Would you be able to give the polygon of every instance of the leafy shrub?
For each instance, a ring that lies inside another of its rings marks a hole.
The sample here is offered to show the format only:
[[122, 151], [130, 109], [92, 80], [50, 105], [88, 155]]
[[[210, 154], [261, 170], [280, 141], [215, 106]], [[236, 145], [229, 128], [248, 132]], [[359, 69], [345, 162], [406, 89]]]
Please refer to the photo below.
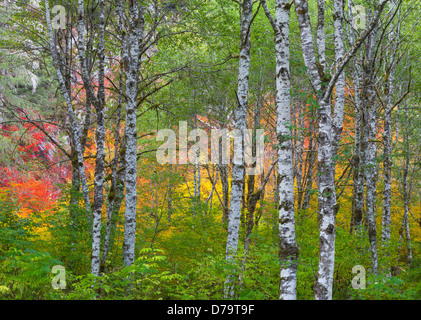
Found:
[[133, 265], [122, 268], [112, 273], [102, 274], [99, 278], [91, 273], [86, 275], [72, 276], [69, 279], [69, 289], [63, 298], [68, 299], [103, 299], [107, 300], [118, 299], [129, 299], [142, 300], [151, 299], [153, 300], [174, 298], [172, 290], [182, 278], [181, 275], [165, 270], [166, 256], [162, 255], [163, 250], [147, 248], [140, 250], [140, 255]]

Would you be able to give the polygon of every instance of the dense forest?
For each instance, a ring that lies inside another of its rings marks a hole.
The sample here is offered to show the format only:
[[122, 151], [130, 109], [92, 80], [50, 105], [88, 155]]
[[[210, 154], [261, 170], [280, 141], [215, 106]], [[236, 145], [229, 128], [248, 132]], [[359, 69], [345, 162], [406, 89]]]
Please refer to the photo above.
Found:
[[421, 42], [421, 9], [419, 0], [93, 0], [3, 0], [0, 7], [0, 300], [417, 300], [421, 299]]

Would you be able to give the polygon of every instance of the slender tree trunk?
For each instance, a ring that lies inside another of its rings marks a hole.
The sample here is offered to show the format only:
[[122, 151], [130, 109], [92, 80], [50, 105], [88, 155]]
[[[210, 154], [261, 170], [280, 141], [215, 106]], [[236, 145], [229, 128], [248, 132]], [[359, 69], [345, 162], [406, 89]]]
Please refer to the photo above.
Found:
[[92, 254], [91, 259], [91, 272], [96, 275], [99, 275], [100, 265], [101, 231], [102, 209], [104, 200], [103, 187], [104, 178], [105, 144], [105, 93], [104, 80], [105, 76], [104, 72], [105, 64], [105, 45], [104, 41], [105, 31], [105, 4], [104, 0], [99, 0], [99, 35], [98, 54], [99, 64], [98, 81], [99, 85], [98, 90], [98, 103], [93, 104], [95, 105], [97, 117], [96, 142], [97, 148], [95, 168], [95, 178], [93, 212]]
[[[249, 250], [251, 242], [251, 235], [253, 231], [254, 223], [254, 214], [256, 207], [257, 201], [252, 200], [254, 194], [256, 179], [256, 175], [249, 175], [247, 181], [247, 193], [246, 197], [247, 209], [247, 215], [245, 240], [244, 247], [246, 254]], [[254, 116], [254, 126], [253, 135], [252, 142], [253, 140], [252, 149], [252, 158], [256, 153], [256, 131], [260, 125], [260, 104], [257, 104]], [[252, 164], [252, 169], [255, 169], [257, 162]]]
[[409, 165], [405, 165], [404, 174], [404, 214], [403, 216], [401, 228], [399, 234], [400, 232], [400, 243], [403, 236], [405, 238], [406, 246], [406, 261], [409, 267], [411, 265], [412, 261], [412, 248], [410, 242], [409, 216], [409, 201], [410, 197], [408, 187], [408, 169]]
[[296, 119], [296, 123], [293, 136], [296, 143], [294, 150], [294, 173], [296, 174], [297, 194], [297, 208], [298, 210], [302, 209], [302, 205], [306, 181], [303, 177], [303, 169], [304, 163], [303, 159], [304, 149], [304, 141], [303, 136], [299, 133], [304, 127], [304, 123], [305, 105], [300, 102], [298, 108], [293, 108], [297, 111], [294, 117]]
[[[343, 122], [345, 101], [345, 72], [341, 72], [337, 80], [335, 90], [334, 118], [333, 119], [333, 131], [334, 135], [333, 140], [333, 153], [334, 157], [337, 157], [340, 143], [343, 126]], [[344, 0], [335, 0], [334, 3], [334, 29], [335, 51], [335, 57], [337, 65], [342, 61], [345, 52], [344, 47], [343, 22], [344, 20]]]
[[275, 22], [279, 29], [275, 36], [276, 65], [277, 109], [277, 134], [279, 147], [278, 152], [278, 175], [280, 176], [279, 189], [279, 226], [280, 248], [279, 254], [283, 264], [280, 275], [280, 300], [296, 300], [297, 278], [297, 270], [298, 248], [296, 243], [295, 226], [294, 199], [293, 158], [290, 126], [291, 122], [290, 95], [289, 52], [289, 24], [290, 4], [286, 1], [276, 1]]
[[122, 101], [123, 74], [121, 71], [120, 76], [120, 90], [119, 94], [117, 115], [115, 132], [114, 133], [114, 159], [112, 165], [111, 181], [111, 185], [108, 197], [107, 218], [107, 222], [105, 235], [104, 240], [103, 252], [101, 261], [102, 269], [105, 269], [106, 262], [110, 245], [110, 241], [112, 228], [113, 224], [113, 216], [119, 213], [115, 211], [115, 206], [117, 199], [117, 183], [122, 183], [118, 179], [121, 175], [117, 174], [118, 164], [121, 159], [120, 154], [121, 150], [119, 147], [121, 141], [120, 136], [121, 119]]
[[376, 106], [373, 102], [373, 105], [369, 107], [368, 117], [368, 125], [367, 129], [368, 137], [368, 147], [366, 151], [367, 166], [365, 174], [366, 186], [366, 192], [368, 228], [370, 245], [371, 249], [373, 268], [373, 273], [378, 275], [378, 261], [377, 250], [376, 227], [376, 214], [375, 210], [376, 192], [376, 178], [375, 180], [376, 166], [375, 160], [376, 152], [376, 147], [375, 143], [376, 135]]
[[295, 226], [294, 197], [294, 179], [293, 146], [291, 138], [291, 101], [290, 92], [291, 88], [290, 77], [289, 25], [290, 11], [291, 4], [287, 1], [281, 0], [277, 0], [275, 4], [275, 19], [273, 19], [265, 2], [263, 4], [266, 15], [271, 23], [275, 33], [276, 75], [277, 135], [278, 143], [279, 147], [278, 152], [278, 170], [279, 182], [278, 186], [279, 194], [278, 206], [279, 218], [279, 231], [280, 247], [279, 256], [282, 261], [280, 276], [280, 300], [295, 300], [297, 287], [297, 270], [298, 248], [296, 243]]
[[81, 142], [81, 132], [75, 116], [72, 104], [70, 92], [68, 90], [62, 73], [60, 60], [61, 60], [57, 51], [56, 43], [51, 23], [50, 12], [48, 1], [45, 1], [47, 26], [49, 37], [50, 51], [52, 56], [61, 90], [65, 100], [69, 119], [70, 121], [73, 144], [77, 154], [79, 172], [82, 188], [85, 208], [90, 216], [91, 207], [88, 188], [83, 158], [83, 154]]
[[[314, 141], [315, 137], [315, 123], [312, 119], [309, 128], [310, 134], [310, 138], [308, 152], [306, 159], [307, 164], [306, 183], [306, 187], [304, 191], [304, 197], [302, 207], [302, 209], [307, 210], [309, 209], [313, 185], [313, 173], [316, 160], [316, 153]], [[313, 115], [313, 111], [311, 114]]]
[[[127, 69], [126, 78], [126, 122], [125, 126], [126, 144], [126, 171], [125, 175], [126, 181], [125, 210], [125, 220], [123, 250], [123, 265], [128, 266], [133, 264], [135, 257], [136, 214], [137, 208], [137, 104], [140, 62], [140, 45], [143, 38], [143, 17], [144, 7], [136, 1], [129, 1], [129, 18], [127, 34], [128, 59], [126, 62]], [[122, 15], [124, 7], [120, 0], [118, 3], [121, 9], [117, 10]], [[122, 16], [120, 21], [125, 21]]]
[[[410, 169], [410, 160], [411, 154], [409, 136], [410, 132], [409, 127], [410, 118], [409, 117], [408, 110], [406, 107], [405, 114], [406, 124], [406, 128], [404, 131], [404, 148], [403, 152], [404, 156], [403, 179], [403, 188], [402, 186], [404, 205], [404, 213], [401, 227], [399, 231], [399, 243], [402, 244], [402, 238], [405, 238], [406, 246], [406, 263], [410, 266], [412, 262], [412, 248], [410, 242], [409, 216], [409, 206], [411, 194], [411, 190], [412, 180], [409, 184], [408, 177]], [[402, 248], [400, 244], [399, 249]]]
[[325, 71], [326, 68], [326, 55], [325, 51], [326, 51], [325, 29], [325, 0], [317, 0], [318, 13], [317, 36], [317, 37], [318, 59], [321, 66]]
[[[80, 180], [78, 162], [77, 152], [73, 146], [72, 142], [71, 145], [71, 153], [72, 175], [72, 183], [70, 197], [70, 203], [72, 207], [74, 207], [78, 205], [79, 201], [77, 194], [80, 190]], [[72, 218], [72, 214], [73, 210], [74, 209], [70, 210], [70, 215]]]
[[[336, 197], [334, 180], [333, 145], [333, 129], [330, 100], [330, 95], [324, 95], [318, 99], [319, 105], [318, 113], [319, 119], [319, 149], [318, 153], [319, 175], [319, 212], [318, 216], [319, 226], [319, 264], [317, 277], [314, 288], [315, 296], [316, 299], [332, 299], [332, 290], [335, 252], [335, 215]], [[299, 23], [303, 50], [303, 54], [309, 76], [315, 92], [323, 91], [321, 76], [322, 70], [318, 68], [313, 46], [309, 14], [307, 1], [303, 0], [295, 1], [295, 6]]]
[[[383, 170], [384, 183], [383, 202], [382, 227], [382, 245], [387, 248], [389, 245], [391, 234], [391, 199], [392, 189], [391, 191], [392, 161], [391, 157], [392, 149], [392, 109], [394, 105], [395, 81], [396, 55], [398, 39], [394, 29], [396, 24], [392, 22], [391, 24], [391, 28], [388, 39], [391, 46], [389, 64], [386, 68], [387, 78], [386, 76], [385, 93], [387, 100], [384, 115], [384, 133]], [[391, 16], [394, 11], [393, 9], [396, 5], [398, 1], [392, 0], [391, 3], [391, 9], [389, 13]]]
[[[362, 234], [362, 225], [364, 210], [364, 174], [363, 167], [365, 163], [364, 159], [363, 138], [363, 133], [362, 96], [362, 69], [360, 63], [359, 54], [354, 58], [353, 77], [355, 104], [355, 126], [354, 143], [353, 172], [353, 199], [352, 208], [351, 229], [351, 233]], [[354, 19], [352, 10], [354, 6], [353, 0], [348, 0], [349, 17], [352, 21]], [[355, 32], [352, 26], [349, 27], [349, 36], [351, 41], [355, 43]]]
[[359, 62], [355, 58], [354, 71], [355, 113], [356, 113], [355, 120], [355, 125], [354, 144], [355, 148], [353, 160], [353, 207], [352, 218], [353, 222], [351, 228], [351, 232], [360, 233], [362, 230], [362, 223], [364, 207], [364, 178], [363, 167], [365, 163], [364, 158], [364, 153], [362, 147], [363, 140], [362, 137], [363, 132], [362, 127], [363, 122], [362, 119], [362, 107], [361, 94], [362, 90], [361, 85], [361, 69], [358, 64]]
[[172, 182], [172, 176], [173, 172], [172, 165], [170, 162], [169, 167], [169, 173], [168, 192], [168, 198], [167, 209], [168, 207], [167, 220], [169, 224], [170, 224], [172, 220], [172, 187], [173, 189]]
[[392, 171], [391, 150], [391, 130], [392, 128], [391, 113], [387, 107], [385, 111], [384, 126], [384, 147], [383, 154], [384, 152], [383, 167], [384, 186], [383, 195], [383, 203], [382, 226], [382, 242], [383, 246], [387, 247], [390, 240], [391, 231], [390, 227], [391, 227], [391, 178]]
[[[93, 213], [92, 247], [91, 264], [91, 272], [96, 275], [99, 275], [100, 263], [101, 223], [103, 200], [104, 163], [105, 157], [104, 147], [105, 145], [105, 117], [104, 113], [105, 103], [105, 88], [104, 84], [105, 78], [105, 4], [104, 0], [99, 0], [99, 22], [98, 29], [99, 39], [97, 48], [98, 52], [98, 92], [95, 96], [90, 72], [93, 63], [91, 53], [93, 49], [89, 47], [92, 43], [85, 44], [85, 34], [86, 30], [85, 21], [85, 7], [84, 0], [78, 0], [78, 24], [77, 28], [78, 34], [78, 40], [77, 42], [79, 58], [81, 62], [81, 74], [88, 103], [89, 108], [91, 101], [94, 105], [97, 115], [96, 141], [97, 149], [95, 171], [94, 194]], [[85, 49], [88, 45], [88, 50]]]
[[319, 211], [318, 215], [319, 227], [319, 264], [317, 278], [315, 285], [315, 296], [317, 300], [332, 300], [332, 291], [334, 267], [335, 249], [335, 220], [336, 194], [334, 180], [334, 164], [332, 161], [333, 154], [332, 143], [333, 132], [329, 101], [322, 100], [319, 104], [319, 149], [318, 153], [319, 175]]
[[[241, 161], [233, 166], [229, 219], [226, 252], [226, 261], [232, 261], [237, 252], [242, 199], [244, 184], [244, 151], [243, 144], [246, 121], [246, 113], [248, 102], [249, 71], [250, 67], [250, 51], [251, 47], [250, 38], [252, 14], [252, 0], [243, 0], [241, 6], [242, 6], [241, 29], [241, 41], [238, 76], [238, 87], [237, 91], [238, 105], [235, 111], [235, 128], [241, 132], [242, 141], [240, 149], [234, 152], [241, 152]], [[233, 278], [231, 274], [226, 280], [225, 296], [229, 298], [234, 296]]]
[[[364, 177], [362, 165], [364, 164], [362, 157], [363, 157], [361, 145], [361, 104], [357, 104], [356, 108], [355, 129], [355, 148], [353, 162], [353, 207], [352, 218], [353, 222], [351, 228], [351, 232], [359, 233], [361, 232], [364, 207]], [[358, 84], [354, 80], [354, 86], [360, 85]], [[356, 91], [355, 96], [359, 95]], [[357, 97], [356, 100], [360, 100]]]
[[[404, 215], [403, 215], [401, 227], [399, 231], [399, 252], [401, 249], [401, 244], [403, 240], [401, 239], [405, 238], [407, 245], [407, 250], [406, 254], [407, 254], [406, 258], [408, 263], [409, 264], [411, 256], [410, 254], [411, 252], [409, 242], [410, 237], [409, 233], [408, 212], [409, 206], [408, 183], [408, 177], [409, 165], [407, 159], [405, 159], [405, 163], [403, 171], [403, 187], [404, 209]], [[409, 155], [404, 157], [409, 158]]]
[[365, 79], [363, 91], [363, 106], [365, 114], [366, 126], [366, 136], [368, 141], [365, 158], [366, 162], [365, 174], [366, 186], [367, 216], [369, 237], [372, 259], [372, 269], [374, 274], [378, 274], [378, 259], [377, 250], [376, 227], [376, 212], [375, 208], [376, 194], [376, 124], [377, 120], [376, 109], [375, 82], [374, 70], [375, 62], [374, 58], [377, 40], [377, 32], [378, 28], [377, 26], [369, 38], [368, 45], [367, 58], [365, 68]]
[[218, 164], [218, 168], [220, 175], [222, 188], [223, 204], [223, 208], [222, 221], [223, 223], [227, 221], [229, 214], [229, 189], [228, 174], [228, 170], [227, 165], [222, 164]]
[[[378, 9], [377, 14], [365, 31], [361, 33], [359, 39], [353, 43], [351, 48], [336, 65], [335, 71], [329, 78], [324, 72], [317, 60], [314, 51], [310, 21], [308, 10], [308, 4], [306, 0], [296, 0], [295, 5], [300, 31], [303, 56], [312, 87], [318, 98], [319, 108], [319, 150], [318, 154], [319, 172], [319, 227], [320, 231], [319, 244], [319, 265], [317, 279], [315, 285], [315, 299], [332, 299], [332, 291], [334, 264], [335, 246], [335, 231], [336, 195], [334, 179], [334, 167], [333, 158], [334, 154], [333, 137], [333, 123], [331, 113], [330, 97], [336, 82], [340, 77], [346, 65], [359, 49], [369, 35], [378, 24], [382, 12], [388, 0], [381, 0], [377, 7]], [[335, 0], [335, 9], [344, 3], [342, 0]]]

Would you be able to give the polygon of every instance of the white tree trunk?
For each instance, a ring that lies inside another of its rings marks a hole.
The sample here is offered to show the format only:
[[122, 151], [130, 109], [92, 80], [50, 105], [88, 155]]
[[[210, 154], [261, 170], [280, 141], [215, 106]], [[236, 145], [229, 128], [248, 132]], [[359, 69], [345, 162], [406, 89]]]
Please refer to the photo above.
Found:
[[289, 25], [290, 3], [284, 0], [276, 0], [275, 22], [279, 29], [275, 34], [276, 68], [276, 81], [277, 95], [276, 99], [277, 109], [277, 135], [279, 148], [278, 153], [279, 197], [279, 220], [280, 258], [283, 260], [280, 275], [280, 299], [285, 300], [296, 300], [297, 278], [297, 270], [298, 248], [296, 243], [294, 201], [293, 155], [291, 135], [291, 124], [290, 93], [291, 87], [290, 83], [289, 50]]
[[[335, 249], [335, 218], [336, 194], [334, 180], [334, 164], [332, 160], [334, 152], [334, 144], [333, 140], [334, 136], [330, 100], [330, 94], [324, 93], [325, 87], [322, 87], [321, 70], [317, 68], [316, 59], [314, 53], [310, 22], [307, 0], [299, 0], [295, 2], [297, 15], [300, 27], [303, 54], [309, 76], [315, 92], [319, 95], [318, 101], [319, 105], [318, 113], [319, 117], [319, 126], [318, 130], [319, 136], [318, 162], [319, 166], [319, 212], [318, 216], [319, 226], [319, 264], [317, 278], [314, 286], [315, 298], [319, 300], [324, 299], [332, 299], [332, 292], [334, 265]], [[337, 65], [337, 71], [342, 72], [341, 68]], [[333, 86], [334, 82], [329, 85]]]
[[319, 223], [319, 262], [317, 278], [314, 289], [315, 291], [315, 298], [318, 300], [332, 299], [332, 293], [334, 266], [335, 250], [335, 220], [336, 194], [334, 180], [334, 176], [335, 168], [332, 160], [333, 156], [333, 130], [332, 125], [331, 110], [329, 101], [321, 100], [319, 103], [319, 148], [318, 152], [319, 174], [319, 213], [318, 217]]
[[[127, 51], [128, 57], [126, 63], [127, 68], [126, 81], [126, 96], [127, 100], [126, 107], [126, 121], [125, 125], [126, 147], [126, 171], [125, 220], [123, 251], [123, 265], [128, 266], [133, 264], [135, 256], [136, 215], [137, 203], [137, 105], [139, 77], [140, 59], [140, 44], [143, 37], [143, 5], [138, 5], [137, 1], [129, 1], [129, 23], [127, 33]], [[124, 7], [121, 3], [119, 12], [121, 13]], [[120, 21], [124, 21], [123, 17]]]
[[[250, 38], [252, 14], [252, 0], [243, 0], [242, 5], [241, 32], [241, 42], [239, 62], [237, 91], [238, 105], [235, 111], [235, 128], [241, 132], [242, 141], [244, 140], [244, 136], [246, 121], [246, 113], [248, 102], [249, 72], [250, 66], [250, 51], [251, 47]], [[226, 260], [231, 261], [237, 253], [240, 219], [241, 213], [242, 197], [244, 185], [244, 151], [243, 145], [234, 152], [241, 152], [241, 161], [237, 164], [234, 163], [233, 168], [231, 194], [227, 240], [226, 251]], [[230, 274], [226, 280], [225, 297], [232, 297], [234, 294], [233, 282], [235, 278]]]
[[96, 275], [99, 275], [100, 262], [101, 226], [101, 221], [103, 201], [104, 162], [105, 158], [105, 117], [104, 113], [105, 103], [105, 89], [104, 85], [105, 69], [105, 4], [104, 0], [99, 0], [99, 24], [98, 59], [99, 63], [98, 70], [98, 93], [95, 95], [89, 70], [89, 61], [86, 56], [85, 39], [85, 7], [84, 0], [78, 0], [78, 51], [81, 64], [81, 74], [88, 101], [92, 101], [97, 114], [96, 142], [97, 148], [95, 171], [93, 214], [92, 250], [91, 259], [91, 272]]
[[99, 0], [99, 34], [98, 55], [99, 63], [98, 82], [99, 86], [98, 91], [98, 102], [94, 104], [96, 109], [97, 117], [96, 142], [97, 148], [95, 172], [94, 203], [93, 204], [93, 228], [92, 239], [91, 272], [96, 275], [99, 275], [100, 265], [101, 230], [102, 209], [104, 200], [103, 187], [104, 178], [105, 144], [105, 116], [104, 112], [105, 104], [105, 91], [104, 82], [105, 76], [104, 72], [105, 66], [105, 45], [104, 41], [105, 33], [105, 4], [104, 0]]
[[[345, 99], [345, 73], [341, 72], [336, 82], [335, 97], [334, 111], [333, 128], [334, 136], [333, 140], [334, 144], [334, 148], [333, 153], [335, 157], [337, 156], [342, 133]], [[336, 64], [339, 65], [343, 58], [345, 52], [344, 47], [344, 40], [343, 29], [344, 13], [343, 9], [344, 7], [344, 0], [335, 0], [334, 3], [334, 32], [335, 52], [335, 56]]]
[[326, 67], [326, 55], [325, 51], [326, 49], [325, 28], [325, 0], [319, 0], [317, 1], [318, 5], [318, 13], [317, 36], [318, 58], [319, 62], [321, 66], [325, 71]]
[[279, 256], [282, 260], [280, 276], [280, 300], [296, 300], [297, 278], [297, 270], [298, 248], [296, 243], [294, 201], [294, 179], [293, 146], [291, 138], [291, 101], [290, 92], [291, 88], [290, 77], [289, 23], [291, 5], [289, 1], [281, 0], [275, 1], [275, 19], [274, 21], [265, 2], [263, 2], [263, 7], [267, 16], [273, 27], [275, 36], [276, 68], [276, 81], [277, 133], [278, 147], [278, 191], [279, 229], [280, 249]]
[[117, 112], [116, 119], [116, 127], [114, 133], [114, 157], [112, 165], [111, 184], [108, 197], [107, 218], [107, 223], [105, 235], [104, 240], [103, 252], [101, 260], [101, 264], [105, 267], [107, 259], [110, 246], [112, 223], [113, 218], [114, 214], [118, 214], [118, 209], [115, 211], [115, 207], [118, 203], [118, 197], [121, 196], [117, 191], [122, 189], [118, 184], [122, 173], [118, 174], [117, 172], [118, 166], [120, 159], [120, 151], [119, 146], [121, 141], [120, 136], [121, 120], [122, 102], [123, 71], [121, 68], [120, 73], [120, 79], [119, 92]]
[[[318, 156], [319, 168], [319, 228], [320, 232], [319, 243], [319, 266], [317, 278], [314, 289], [316, 299], [332, 299], [332, 291], [334, 264], [335, 248], [335, 229], [336, 199], [335, 182], [334, 184], [335, 173], [333, 160], [334, 152], [334, 135], [332, 115], [330, 101], [330, 97], [337, 80], [340, 78], [345, 66], [352, 58], [368, 36], [377, 25], [382, 11], [388, 0], [381, 0], [377, 7], [378, 9], [377, 14], [365, 31], [361, 33], [359, 39], [353, 44], [351, 48], [336, 65], [335, 71], [330, 78], [326, 77], [316, 58], [314, 51], [310, 21], [308, 9], [308, 4], [306, 0], [296, 0], [295, 5], [300, 31], [302, 48], [304, 60], [313, 89], [318, 98], [319, 108], [319, 152]], [[335, 0], [335, 8], [339, 8], [343, 4], [343, 0]]]
[[83, 154], [81, 142], [81, 132], [75, 116], [72, 104], [71, 96], [66, 86], [62, 71], [60, 67], [61, 66], [60, 59], [56, 46], [54, 34], [52, 28], [50, 15], [50, 11], [48, 1], [45, 1], [46, 12], [45, 12], [49, 37], [50, 50], [56, 70], [56, 74], [61, 88], [62, 93], [64, 97], [71, 126], [71, 132], [75, 150], [76, 149], [79, 172], [82, 188], [83, 196], [86, 210], [90, 215], [91, 208], [88, 188], [83, 158]]

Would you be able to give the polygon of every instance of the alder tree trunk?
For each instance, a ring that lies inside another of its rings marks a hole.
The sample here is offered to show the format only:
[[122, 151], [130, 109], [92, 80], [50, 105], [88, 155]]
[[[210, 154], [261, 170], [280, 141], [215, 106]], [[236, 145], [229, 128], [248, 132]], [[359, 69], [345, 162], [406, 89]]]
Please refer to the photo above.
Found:
[[[353, 78], [355, 113], [354, 147], [354, 153], [352, 161], [353, 169], [353, 196], [350, 233], [361, 234], [364, 208], [364, 176], [363, 167], [364, 163], [363, 140], [362, 136], [364, 132], [362, 128], [363, 123], [362, 116], [362, 69], [360, 63], [360, 55], [358, 55], [353, 58], [354, 63], [352, 72]], [[348, 0], [348, 4], [349, 16], [352, 21], [354, 19], [352, 10], [354, 6], [353, 0]], [[351, 42], [355, 42], [355, 37], [356, 37], [354, 28], [350, 25], [349, 30], [349, 37]]]
[[280, 245], [279, 256], [281, 260], [280, 283], [280, 300], [295, 300], [297, 287], [297, 270], [298, 248], [296, 242], [295, 223], [294, 200], [294, 175], [293, 148], [291, 126], [291, 104], [290, 61], [289, 36], [290, 2], [283, 0], [277, 0], [275, 3], [275, 18], [274, 20], [265, 2], [262, 2], [265, 13], [271, 23], [275, 36], [276, 68], [276, 95], [277, 117], [277, 125], [276, 129], [278, 146], [278, 209], [279, 237]]
[[[338, 155], [339, 145], [341, 140], [341, 136], [343, 127], [343, 123], [345, 100], [345, 72], [341, 72], [336, 82], [335, 89], [334, 117], [333, 120], [333, 135], [334, 133], [333, 142], [333, 154], [336, 159]], [[335, 53], [335, 58], [337, 66], [341, 62], [345, 53], [344, 46], [344, 36], [343, 32], [344, 14], [344, 0], [335, 0], [334, 3], [334, 31]]]
[[220, 175], [221, 183], [222, 187], [223, 207], [222, 221], [223, 223], [227, 221], [228, 220], [229, 212], [229, 190], [228, 173], [228, 169], [226, 164], [218, 164], [218, 168]]
[[[394, 105], [395, 81], [395, 72], [397, 63], [396, 58], [397, 52], [399, 45], [399, 29], [396, 23], [392, 21], [390, 25], [391, 29], [388, 36], [390, 47], [389, 52], [389, 63], [386, 68], [385, 94], [387, 99], [384, 114], [384, 129], [383, 142], [384, 146], [383, 157], [383, 173], [384, 181], [383, 202], [382, 225], [382, 245], [388, 249], [391, 235], [391, 216], [392, 174], [392, 161], [391, 157], [392, 149], [392, 113]], [[397, 4], [397, 0], [391, 0], [391, 7], [389, 13], [392, 19]], [[395, 29], [397, 27], [397, 32]]]
[[[241, 10], [242, 14], [241, 21], [241, 34], [240, 41], [241, 41], [240, 50], [238, 75], [237, 94], [238, 104], [235, 113], [235, 128], [241, 132], [241, 146], [236, 145], [234, 152], [240, 153], [240, 159], [239, 163], [234, 163], [233, 168], [231, 188], [230, 207], [226, 251], [226, 261], [232, 261], [237, 252], [238, 243], [242, 201], [244, 184], [244, 150], [243, 145], [246, 122], [246, 114], [248, 103], [249, 72], [250, 66], [250, 54], [251, 44], [250, 39], [252, 16], [252, 8], [253, 4], [252, 0], [243, 0], [241, 4]], [[229, 298], [234, 296], [233, 276], [229, 275], [226, 280], [225, 297]]]
[[[127, 70], [126, 73], [126, 120], [125, 127], [126, 149], [125, 158], [126, 156], [126, 171], [125, 175], [126, 183], [125, 208], [125, 220], [123, 250], [123, 265], [128, 266], [133, 264], [135, 257], [136, 216], [137, 206], [137, 105], [140, 63], [140, 47], [143, 36], [143, 19], [144, 7], [136, 1], [129, 1], [129, 17], [127, 35], [127, 60], [125, 61]], [[124, 7], [120, 0], [117, 4], [121, 7], [117, 11], [121, 14], [123, 14]], [[120, 17], [121, 21], [125, 19]]]
[[120, 90], [119, 94], [117, 111], [116, 120], [116, 127], [114, 133], [114, 158], [112, 163], [111, 184], [108, 196], [107, 218], [106, 233], [105, 231], [103, 251], [101, 261], [102, 269], [105, 269], [109, 251], [110, 245], [111, 236], [113, 224], [113, 220], [118, 213], [120, 205], [116, 211], [115, 206], [118, 202], [118, 198], [122, 196], [118, 192], [121, 188], [122, 181], [121, 176], [123, 169], [119, 174], [117, 170], [119, 169], [118, 165], [121, 159], [124, 159], [124, 155], [120, 156], [121, 151], [125, 152], [119, 148], [120, 142], [121, 115], [122, 109], [122, 94], [123, 78], [123, 74], [121, 71], [120, 76]]
[[[335, 177], [335, 165], [334, 158], [335, 154], [334, 129], [334, 122], [339, 128], [341, 124], [332, 120], [331, 95], [338, 79], [340, 79], [345, 67], [377, 25], [387, 0], [381, 0], [378, 5], [377, 14], [368, 27], [352, 45], [349, 51], [341, 59], [337, 59], [333, 74], [328, 77], [316, 58], [313, 45], [312, 33], [308, 8], [308, 0], [295, 0], [295, 7], [300, 31], [303, 56], [310, 82], [317, 97], [319, 106], [318, 113], [319, 125], [318, 136], [319, 148], [318, 152], [319, 176], [319, 212], [318, 216], [319, 224], [319, 264], [317, 277], [314, 288], [315, 298], [319, 300], [332, 299], [332, 294], [335, 248], [335, 217], [337, 209], [336, 202]], [[335, 40], [337, 53], [341, 49], [340, 42], [340, 31], [342, 27], [338, 22], [335, 26]], [[343, 12], [343, 0], [335, 0], [334, 4], [335, 10], [335, 19], [337, 11]]]
[[368, 139], [367, 144], [367, 148], [365, 151], [365, 162], [366, 197], [367, 215], [368, 229], [370, 246], [372, 258], [372, 270], [374, 274], [378, 274], [378, 263], [376, 231], [376, 178], [376, 130], [377, 116], [376, 112], [375, 73], [375, 53], [377, 41], [377, 26], [374, 31], [370, 36], [368, 40], [368, 47], [366, 61], [364, 69], [363, 106], [364, 111], [366, 138]]
[[50, 11], [48, 1], [45, 1], [45, 13], [49, 37], [50, 53], [51, 53], [60, 87], [65, 101], [70, 122], [71, 137], [73, 141], [73, 145], [77, 155], [78, 168], [82, 189], [85, 207], [85, 208], [89, 215], [91, 211], [91, 207], [87, 182], [83, 157], [83, 151], [81, 143], [81, 132], [80, 127], [76, 120], [75, 114], [73, 108], [71, 94], [66, 85], [61, 68], [61, 59], [57, 50], [56, 41], [51, 24]]

